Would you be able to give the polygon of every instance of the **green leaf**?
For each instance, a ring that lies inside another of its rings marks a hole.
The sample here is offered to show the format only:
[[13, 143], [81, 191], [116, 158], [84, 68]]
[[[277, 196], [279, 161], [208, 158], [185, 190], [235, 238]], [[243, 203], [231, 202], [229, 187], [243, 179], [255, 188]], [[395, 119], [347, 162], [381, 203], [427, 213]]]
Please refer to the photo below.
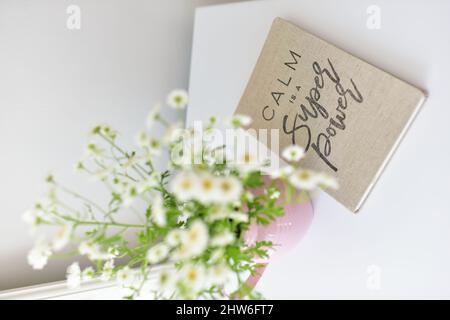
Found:
[[246, 177], [243, 182], [244, 187], [251, 188], [257, 188], [262, 186], [263, 185], [262, 176], [260, 172], [259, 171], [256, 171], [249, 173]]

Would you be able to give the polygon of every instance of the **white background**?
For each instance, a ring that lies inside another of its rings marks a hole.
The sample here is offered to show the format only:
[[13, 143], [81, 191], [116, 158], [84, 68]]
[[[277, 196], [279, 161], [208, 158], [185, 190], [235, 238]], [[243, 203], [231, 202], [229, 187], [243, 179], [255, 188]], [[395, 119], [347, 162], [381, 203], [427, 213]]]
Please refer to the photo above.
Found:
[[[318, 36], [423, 89], [429, 93], [428, 99], [372, 193], [358, 215], [353, 215], [324, 193], [316, 202], [313, 225], [306, 237], [291, 253], [271, 264], [260, 283], [259, 288], [268, 298], [450, 298], [450, 137], [449, 130], [450, 108], [450, 42], [447, 37], [450, 26], [450, 2], [442, 0], [425, 1], [397, 0], [348, 0], [342, 1], [320, 0], [310, 1], [304, 0], [286, 1], [279, 0], [243, 3], [198, 9], [196, 17], [190, 84], [191, 102], [187, 120], [206, 119], [212, 110], [221, 118], [232, 114], [248, 80], [273, 19], [280, 16], [293, 22]], [[366, 26], [368, 6], [375, 4], [381, 9], [381, 30], [369, 30]], [[377, 270], [380, 287], [367, 285], [376, 275]]]
[[[33, 242], [20, 218], [23, 211], [30, 207], [43, 190], [43, 178], [51, 171], [62, 180], [80, 187], [84, 186], [72, 170], [72, 165], [80, 156], [90, 128], [100, 122], [108, 123], [120, 130], [125, 144], [132, 143], [136, 133], [144, 126], [145, 116], [156, 101], [164, 99], [167, 92], [174, 87], [187, 88], [192, 37], [194, 6], [233, 1], [201, 0], [23, 0], [0, 0], [0, 228], [0, 290], [63, 279], [67, 262], [52, 262], [44, 271], [34, 271], [26, 264], [26, 255]], [[81, 30], [66, 29], [67, 7], [72, 4], [78, 5], [81, 10]], [[185, 115], [167, 112], [166, 116], [171, 119]], [[95, 196], [95, 190], [90, 188], [84, 191]]]

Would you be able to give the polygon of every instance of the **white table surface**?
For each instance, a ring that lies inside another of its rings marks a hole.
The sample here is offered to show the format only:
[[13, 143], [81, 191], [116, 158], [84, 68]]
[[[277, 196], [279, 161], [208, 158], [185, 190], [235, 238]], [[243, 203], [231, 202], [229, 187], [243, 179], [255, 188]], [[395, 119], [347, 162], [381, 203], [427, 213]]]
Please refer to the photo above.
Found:
[[[267, 298], [450, 298], [450, 165], [450, 133], [448, 128], [450, 116], [450, 42], [447, 34], [450, 29], [450, 2], [436, 0], [430, 1], [382, 0], [372, 1], [350, 0], [340, 1], [324, 0], [306, 1], [270, 0], [199, 8], [196, 13], [190, 83], [191, 102], [187, 117], [188, 123], [201, 119], [205, 120], [213, 113], [220, 117], [231, 116], [248, 80], [273, 19], [280, 16], [383, 69], [427, 91], [429, 98], [359, 214], [353, 215], [326, 194], [320, 194], [315, 201], [315, 218], [307, 236], [293, 251], [271, 264], [258, 286]], [[367, 8], [374, 3], [381, 9], [381, 28], [376, 31], [366, 28]]]

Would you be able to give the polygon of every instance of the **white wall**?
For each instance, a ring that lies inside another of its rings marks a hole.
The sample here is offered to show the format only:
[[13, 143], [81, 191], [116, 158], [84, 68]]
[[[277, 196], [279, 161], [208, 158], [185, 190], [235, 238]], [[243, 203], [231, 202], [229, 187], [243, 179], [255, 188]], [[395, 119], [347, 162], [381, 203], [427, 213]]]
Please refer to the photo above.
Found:
[[[71, 0], [0, 0], [0, 224], [0, 290], [60, 279], [64, 277], [65, 263], [53, 262], [44, 271], [34, 271], [26, 264], [26, 255], [32, 243], [26, 227], [21, 221], [20, 216], [43, 191], [43, 179], [50, 170], [62, 179], [78, 185], [81, 181], [72, 173], [72, 164], [77, 160], [86, 141], [86, 132], [96, 123], [105, 122], [114, 126], [126, 137], [133, 137], [144, 123], [144, 118], [154, 101], [163, 99], [166, 92], [175, 87], [187, 88], [194, 8], [199, 5], [237, 1], [191, 0]], [[68, 30], [66, 26], [66, 7], [72, 3], [81, 7], [81, 30]], [[168, 117], [175, 118], [175, 114], [169, 112]]]

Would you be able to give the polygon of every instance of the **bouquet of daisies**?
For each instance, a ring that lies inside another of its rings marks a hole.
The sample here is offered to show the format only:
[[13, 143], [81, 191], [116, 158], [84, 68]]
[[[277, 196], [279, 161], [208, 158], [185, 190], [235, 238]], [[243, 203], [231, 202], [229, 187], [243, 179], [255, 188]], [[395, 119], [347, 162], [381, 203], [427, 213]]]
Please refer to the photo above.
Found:
[[[76, 165], [77, 170], [93, 178], [105, 192], [107, 198], [101, 202], [95, 201], [88, 195], [73, 190], [50, 175], [46, 179], [49, 189], [44, 198], [38, 201], [22, 217], [31, 225], [36, 239], [35, 245], [28, 255], [28, 261], [34, 269], [41, 269], [53, 258], [70, 257], [74, 261], [67, 269], [67, 283], [70, 288], [79, 287], [83, 282], [96, 278], [106, 281], [116, 281], [124, 289], [126, 298], [136, 298], [144, 291], [159, 299], [187, 299], [260, 298], [259, 294], [246, 284], [246, 278], [255, 274], [260, 266], [256, 261], [267, 257], [275, 244], [268, 241], [258, 241], [252, 244], [246, 243], [243, 236], [251, 223], [267, 224], [284, 214], [280, 201], [279, 180], [285, 185], [286, 194], [290, 195], [322, 187], [337, 187], [335, 180], [322, 174], [300, 168], [297, 163], [303, 157], [303, 150], [297, 146], [288, 147], [281, 154], [290, 164], [274, 172], [269, 172], [273, 182], [267, 182], [262, 173], [267, 163], [248, 151], [239, 153], [233, 162], [227, 157], [226, 146], [212, 144], [204, 137], [215, 129], [216, 119], [212, 117], [201, 135], [195, 129], [183, 129], [180, 123], [171, 124], [162, 116], [158, 106], [148, 116], [148, 125], [158, 123], [165, 128], [165, 134], [159, 139], [151, 136], [148, 129], [138, 133], [136, 150], [126, 150], [119, 145], [117, 132], [108, 126], [100, 125], [92, 129], [84, 157]], [[187, 92], [176, 90], [169, 94], [167, 104], [173, 108], [184, 109], [187, 104]], [[237, 131], [250, 124], [251, 119], [243, 115], [236, 115], [227, 121], [230, 129]], [[168, 166], [163, 170], [156, 169], [157, 159], [167, 157]], [[150, 277], [158, 279], [148, 287]], [[255, 189], [264, 191], [255, 193]]]

